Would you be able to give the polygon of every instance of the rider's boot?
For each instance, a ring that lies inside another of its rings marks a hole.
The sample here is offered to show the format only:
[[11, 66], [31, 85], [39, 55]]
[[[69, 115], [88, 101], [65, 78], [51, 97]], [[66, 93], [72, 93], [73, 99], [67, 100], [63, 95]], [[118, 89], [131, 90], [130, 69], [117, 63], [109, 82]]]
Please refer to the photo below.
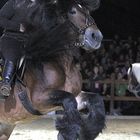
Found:
[[2, 76], [2, 81], [0, 89], [0, 94], [4, 95], [5, 96], [9, 96], [10, 95], [11, 87], [12, 82], [14, 77], [15, 67], [16, 67], [14, 63], [11, 61], [6, 60], [4, 66]]

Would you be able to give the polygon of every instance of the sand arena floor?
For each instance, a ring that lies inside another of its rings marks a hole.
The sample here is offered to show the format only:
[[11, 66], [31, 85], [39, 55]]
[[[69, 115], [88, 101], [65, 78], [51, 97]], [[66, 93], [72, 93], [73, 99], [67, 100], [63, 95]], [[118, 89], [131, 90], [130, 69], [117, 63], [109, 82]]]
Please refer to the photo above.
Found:
[[[43, 119], [27, 124], [17, 125], [9, 139], [10, 140], [57, 140], [56, 136], [58, 132], [55, 130], [54, 125], [55, 127], [54, 120], [52, 119]], [[95, 140], [140, 140], [140, 119], [134, 118], [136, 119], [130, 119], [123, 118], [125, 119], [119, 118], [120, 119], [113, 118], [115, 119], [111, 119], [107, 120], [107, 127], [103, 132], [103, 133], [99, 135], [99, 137]]]

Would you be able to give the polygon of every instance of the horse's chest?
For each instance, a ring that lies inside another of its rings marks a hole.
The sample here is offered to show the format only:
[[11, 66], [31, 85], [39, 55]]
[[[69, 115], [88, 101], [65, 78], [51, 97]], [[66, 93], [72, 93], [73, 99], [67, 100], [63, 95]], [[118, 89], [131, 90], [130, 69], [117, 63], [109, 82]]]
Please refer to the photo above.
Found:
[[67, 74], [66, 79], [65, 86], [65, 90], [75, 94], [76, 97], [78, 93], [79, 94], [81, 90], [82, 84], [82, 80], [80, 72], [76, 69], [73, 69], [73, 70], [67, 73], [66, 76]]

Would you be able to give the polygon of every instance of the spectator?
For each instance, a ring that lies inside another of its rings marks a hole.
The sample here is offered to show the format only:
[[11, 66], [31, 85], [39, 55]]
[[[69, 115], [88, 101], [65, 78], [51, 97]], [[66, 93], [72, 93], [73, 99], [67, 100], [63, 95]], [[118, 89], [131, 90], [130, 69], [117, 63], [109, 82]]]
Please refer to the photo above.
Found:
[[90, 91], [95, 93], [99, 93], [102, 94], [102, 84], [99, 84], [101, 83], [98, 81], [102, 79], [102, 75], [99, 75], [99, 67], [98, 66], [94, 66], [93, 70], [93, 74], [90, 78]]
[[[106, 79], [110, 79], [112, 73], [115, 73], [115, 79], [123, 81], [127, 80], [127, 71], [130, 66], [130, 64], [136, 62], [140, 62], [140, 36], [135, 42], [131, 36], [129, 36], [127, 40], [123, 40], [121, 41], [118, 35], [114, 35], [114, 40], [107, 42], [103, 42], [102, 46], [100, 49], [89, 54], [84, 57], [84, 59], [87, 63], [86, 64], [86, 69], [85, 66], [85, 61], [83, 65], [86, 76], [88, 83], [86, 87], [88, 91], [97, 92], [104, 96], [110, 96], [111, 88], [110, 84], [100, 84], [100, 80]], [[131, 96], [130, 92], [127, 89], [127, 85], [125, 84], [118, 84], [120, 85], [116, 85], [115, 95], [118, 96], [128, 96], [126, 95], [127, 93], [130, 97]], [[121, 109], [125, 108], [125, 106], [129, 106], [126, 104], [130, 102], [117, 102], [117, 114], [120, 114]], [[108, 104], [108, 101], [104, 103]]]
[[[125, 96], [125, 95], [127, 88], [127, 84], [123, 84], [125, 83], [121, 84], [117, 84], [116, 87], [116, 92], [115, 92], [117, 96]], [[117, 80], [122, 81], [126, 82], [125, 81], [125, 79], [123, 77], [122, 73], [119, 72], [117, 76]]]

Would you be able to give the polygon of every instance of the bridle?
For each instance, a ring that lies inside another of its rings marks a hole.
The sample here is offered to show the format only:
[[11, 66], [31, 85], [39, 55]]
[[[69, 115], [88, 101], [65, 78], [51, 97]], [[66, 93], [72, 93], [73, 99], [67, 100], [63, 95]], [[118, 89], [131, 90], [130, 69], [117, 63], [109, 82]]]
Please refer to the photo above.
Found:
[[[90, 15], [89, 17], [89, 12], [86, 8], [81, 6], [81, 5], [77, 3], [74, 5], [76, 9], [77, 8], [81, 13], [85, 14], [85, 26], [81, 28], [79, 28], [75, 25], [74, 24], [70, 19], [68, 19], [70, 24], [72, 25], [72, 29], [73, 27], [75, 31], [76, 29], [76, 32], [82, 35], [85, 33], [86, 29], [92, 26], [92, 25], [96, 25], [94, 20]], [[90, 19], [92, 22], [89, 22]]]

